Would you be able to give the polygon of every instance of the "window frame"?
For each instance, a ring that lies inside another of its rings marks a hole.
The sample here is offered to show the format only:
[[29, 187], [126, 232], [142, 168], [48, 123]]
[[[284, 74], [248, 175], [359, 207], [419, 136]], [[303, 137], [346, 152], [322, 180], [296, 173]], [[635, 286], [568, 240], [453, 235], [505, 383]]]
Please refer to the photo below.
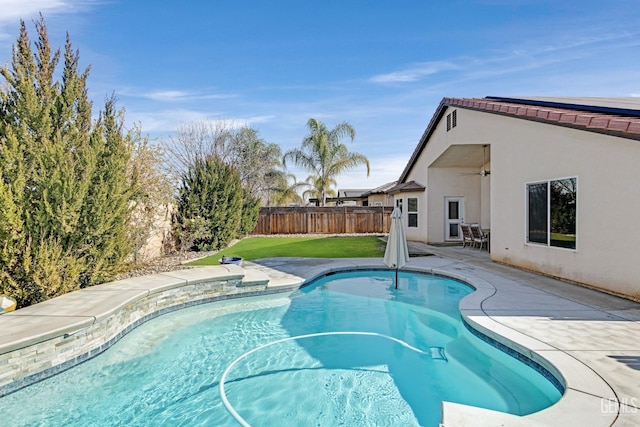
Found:
[[403, 212], [403, 198], [397, 198], [396, 201], [396, 207], [400, 208], [400, 211]]
[[[407, 226], [411, 228], [418, 228], [418, 218], [419, 202], [418, 197], [408, 197], [407, 200]], [[415, 200], [415, 210], [411, 210], [411, 200]], [[412, 225], [412, 217], [415, 221], [415, 225]]]
[[[565, 177], [526, 182], [525, 185], [525, 244], [528, 245], [544, 247], [567, 250], [574, 252], [578, 250], [578, 196], [579, 180], [577, 175]], [[575, 239], [573, 247], [569, 247], [552, 244], [552, 228], [551, 224], [553, 207], [551, 203], [552, 191], [551, 192], [552, 183], [566, 180], [575, 180], [575, 216], [574, 220], [575, 234]], [[540, 185], [545, 183], [546, 187], [546, 242], [530, 241], [530, 186], [535, 185]]]

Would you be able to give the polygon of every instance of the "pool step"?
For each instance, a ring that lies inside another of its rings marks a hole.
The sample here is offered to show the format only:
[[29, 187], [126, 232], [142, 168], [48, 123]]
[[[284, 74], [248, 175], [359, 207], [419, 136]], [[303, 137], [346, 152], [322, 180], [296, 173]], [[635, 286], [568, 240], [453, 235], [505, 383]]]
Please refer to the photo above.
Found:
[[241, 283], [236, 286], [241, 287], [255, 287], [253, 286], [265, 287], [269, 284], [269, 277], [266, 273], [253, 269], [244, 269], [244, 276]]

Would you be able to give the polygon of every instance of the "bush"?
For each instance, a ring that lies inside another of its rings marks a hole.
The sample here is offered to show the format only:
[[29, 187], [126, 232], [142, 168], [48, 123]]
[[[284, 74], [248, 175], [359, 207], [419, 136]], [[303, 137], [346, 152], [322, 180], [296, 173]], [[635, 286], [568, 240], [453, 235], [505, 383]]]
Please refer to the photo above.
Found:
[[249, 191], [245, 189], [243, 192], [244, 196], [240, 226], [238, 231], [238, 235], [243, 236], [253, 231], [257, 224], [260, 210], [260, 199], [251, 195]]
[[209, 156], [203, 159], [196, 159], [194, 163], [182, 177], [174, 220], [174, 230], [177, 240], [178, 247], [182, 250], [196, 250], [200, 251], [217, 250], [227, 245], [238, 233], [241, 228], [244, 194], [238, 173], [231, 167], [215, 156]]

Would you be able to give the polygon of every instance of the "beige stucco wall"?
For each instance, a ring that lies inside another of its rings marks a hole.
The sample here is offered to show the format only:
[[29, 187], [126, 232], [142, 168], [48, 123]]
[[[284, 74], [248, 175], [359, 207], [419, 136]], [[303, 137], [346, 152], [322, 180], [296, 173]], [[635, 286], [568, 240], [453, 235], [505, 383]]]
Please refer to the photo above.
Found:
[[[468, 120], [466, 112], [458, 109], [458, 126], [447, 132], [445, 119], [440, 121], [429, 141], [427, 149], [423, 150], [415, 166], [408, 175], [406, 181], [414, 180], [419, 183], [426, 186], [427, 190], [419, 195], [419, 202], [422, 212], [422, 220], [419, 224], [419, 229], [407, 230], [407, 238], [432, 243], [440, 243], [445, 241], [445, 197], [464, 197], [464, 211], [462, 215], [465, 222], [479, 222], [483, 228], [491, 228], [490, 209], [490, 187], [489, 182], [492, 176], [482, 177], [475, 175], [463, 175], [478, 172], [478, 168], [446, 167], [433, 167], [432, 164], [452, 145], [481, 144], [490, 144], [490, 139], [485, 135], [470, 131], [468, 127], [460, 125]], [[426, 219], [424, 213], [425, 208], [427, 212]], [[490, 169], [489, 162], [486, 169]], [[403, 197], [407, 195], [397, 195]]]
[[[420, 229], [407, 234], [415, 239], [434, 243], [443, 241], [444, 232], [444, 196], [465, 196], [465, 220], [469, 222], [479, 221], [483, 227], [491, 228], [491, 259], [634, 297], [640, 297], [640, 265], [638, 261], [640, 232], [635, 216], [640, 210], [640, 142], [591, 132], [458, 108], [458, 126], [449, 132], [442, 128], [446, 120], [441, 121], [407, 180], [414, 179], [428, 188], [422, 197], [428, 206], [428, 221], [420, 221]], [[569, 177], [578, 177], [577, 250], [571, 250], [526, 243], [526, 183]], [[426, 168], [452, 144], [489, 144], [491, 154], [490, 177], [463, 177], [457, 168]]]
[[[425, 241], [427, 214], [424, 196], [425, 192], [406, 192], [395, 194], [395, 200], [402, 199], [403, 213], [402, 219], [405, 229], [406, 238], [409, 240], [418, 241]], [[408, 227], [408, 198], [417, 198], [418, 204], [418, 227]], [[397, 205], [394, 201], [394, 206], [398, 206]]]
[[[633, 216], [640, 210], [640, 169], [637, 164], [640, 159], [640, 142], [611, 136], [519, 120], [511, 120], [496, 116], [495, 120], [502, 130], [503, 137], [492, 149], [492, 248], [492, 259], [544, 272], [551, 275], [576, 281], [634, 297], [640, 297], [640, 267], [637, 242], [640, 238], [640, 228], [636, 227]], [[526, 213], [526, 182], [577, 176], [578, 193], [577, 200], [577, 250], [570, 250], [525, 243]]]
[[379, 207], [380, 206], [393, 206], [393, 196], [390, 196], [386, 194], [373, 194], [368, 196], [368, 205], [371, 206], [376, 206], [376, 203], [380, 203]]
[[171, 215], [173, 206], [165, 206], [158, 208], [153, 221], [153, 226], [147, 239], [145, 244], [140, 249], [138, 253], [136, 254], [138, 262], [145, 262], [165, 255], [164, 250], [171, 232]]

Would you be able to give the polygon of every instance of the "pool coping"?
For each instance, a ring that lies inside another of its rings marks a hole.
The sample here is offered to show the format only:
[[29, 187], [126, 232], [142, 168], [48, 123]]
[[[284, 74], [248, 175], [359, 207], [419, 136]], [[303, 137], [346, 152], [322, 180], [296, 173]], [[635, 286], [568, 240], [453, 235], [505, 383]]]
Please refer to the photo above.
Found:
[[[33, 306], [0, 316], [0, 330], [5, 331], [0, 338], [0, 382], [0, 397], [83, 362], [107, 349], [129, 331], [153, 317], [193, 305], [224, 299], [266, 294], [294, 290], [328, 273], [369, 268], [386, 268], [380, 259], [340, 259], [316, 261], [308, 259], [277, 259], [277, 261], [262, 260], [245, 264], [244, 269], [233, 265], [196, 268], [122, 280], [77, 291]], [[506, 425], [511, 426], [562, 425], [609, 426], [615, 423], [625, 402], [620, 402], [613, 388], [594, 370], [566, 351], [507, 326], [494, 318], [483, 309], [483, 303], [490, 300], [494, 303], [502, 298], [507, 305], [510, 296], [503, 297], [499, 288], [490, 283], [483, 271], [473, 267], [435, 262], [433, 257], [413, 259], [404, 269], [449, 277], [468, 284], [477, 290], [461, 300], [460, 309], [463, 320], [475, 330], [538, 363], [556, 377], [565, 387], [565, 393], [557, 403], [543, 410], [527, 416], [519, 416], [448, 402], [442, 404], [442, 427], [467, 425], [480, 426]], [[63, 339], [72, 340], [92, 325], [107, 322], [119, 312], [143, 300], [153, 302], [155, 308], [143, 315], [138, 315], [117, 331], [101, 338], [92, 350], [65, 359], [52, 352], [49, 363], [33, 358], [40, 343]], [[42, 368], [40, 373], [25, 375], [7, 383], [8, 374], [1, 369], [12, 361], [22, 364], [37, 363]], [[185, 300], [180, 291], [188, 288], [205, 292], [194, 299]], [[603, 402], [609, 407], [612, 411], [603, 411]], [[176, 297], [164, 306], [161, 302]], [[300, 271], [294, 268], [296, 263], [301, 264]]]

